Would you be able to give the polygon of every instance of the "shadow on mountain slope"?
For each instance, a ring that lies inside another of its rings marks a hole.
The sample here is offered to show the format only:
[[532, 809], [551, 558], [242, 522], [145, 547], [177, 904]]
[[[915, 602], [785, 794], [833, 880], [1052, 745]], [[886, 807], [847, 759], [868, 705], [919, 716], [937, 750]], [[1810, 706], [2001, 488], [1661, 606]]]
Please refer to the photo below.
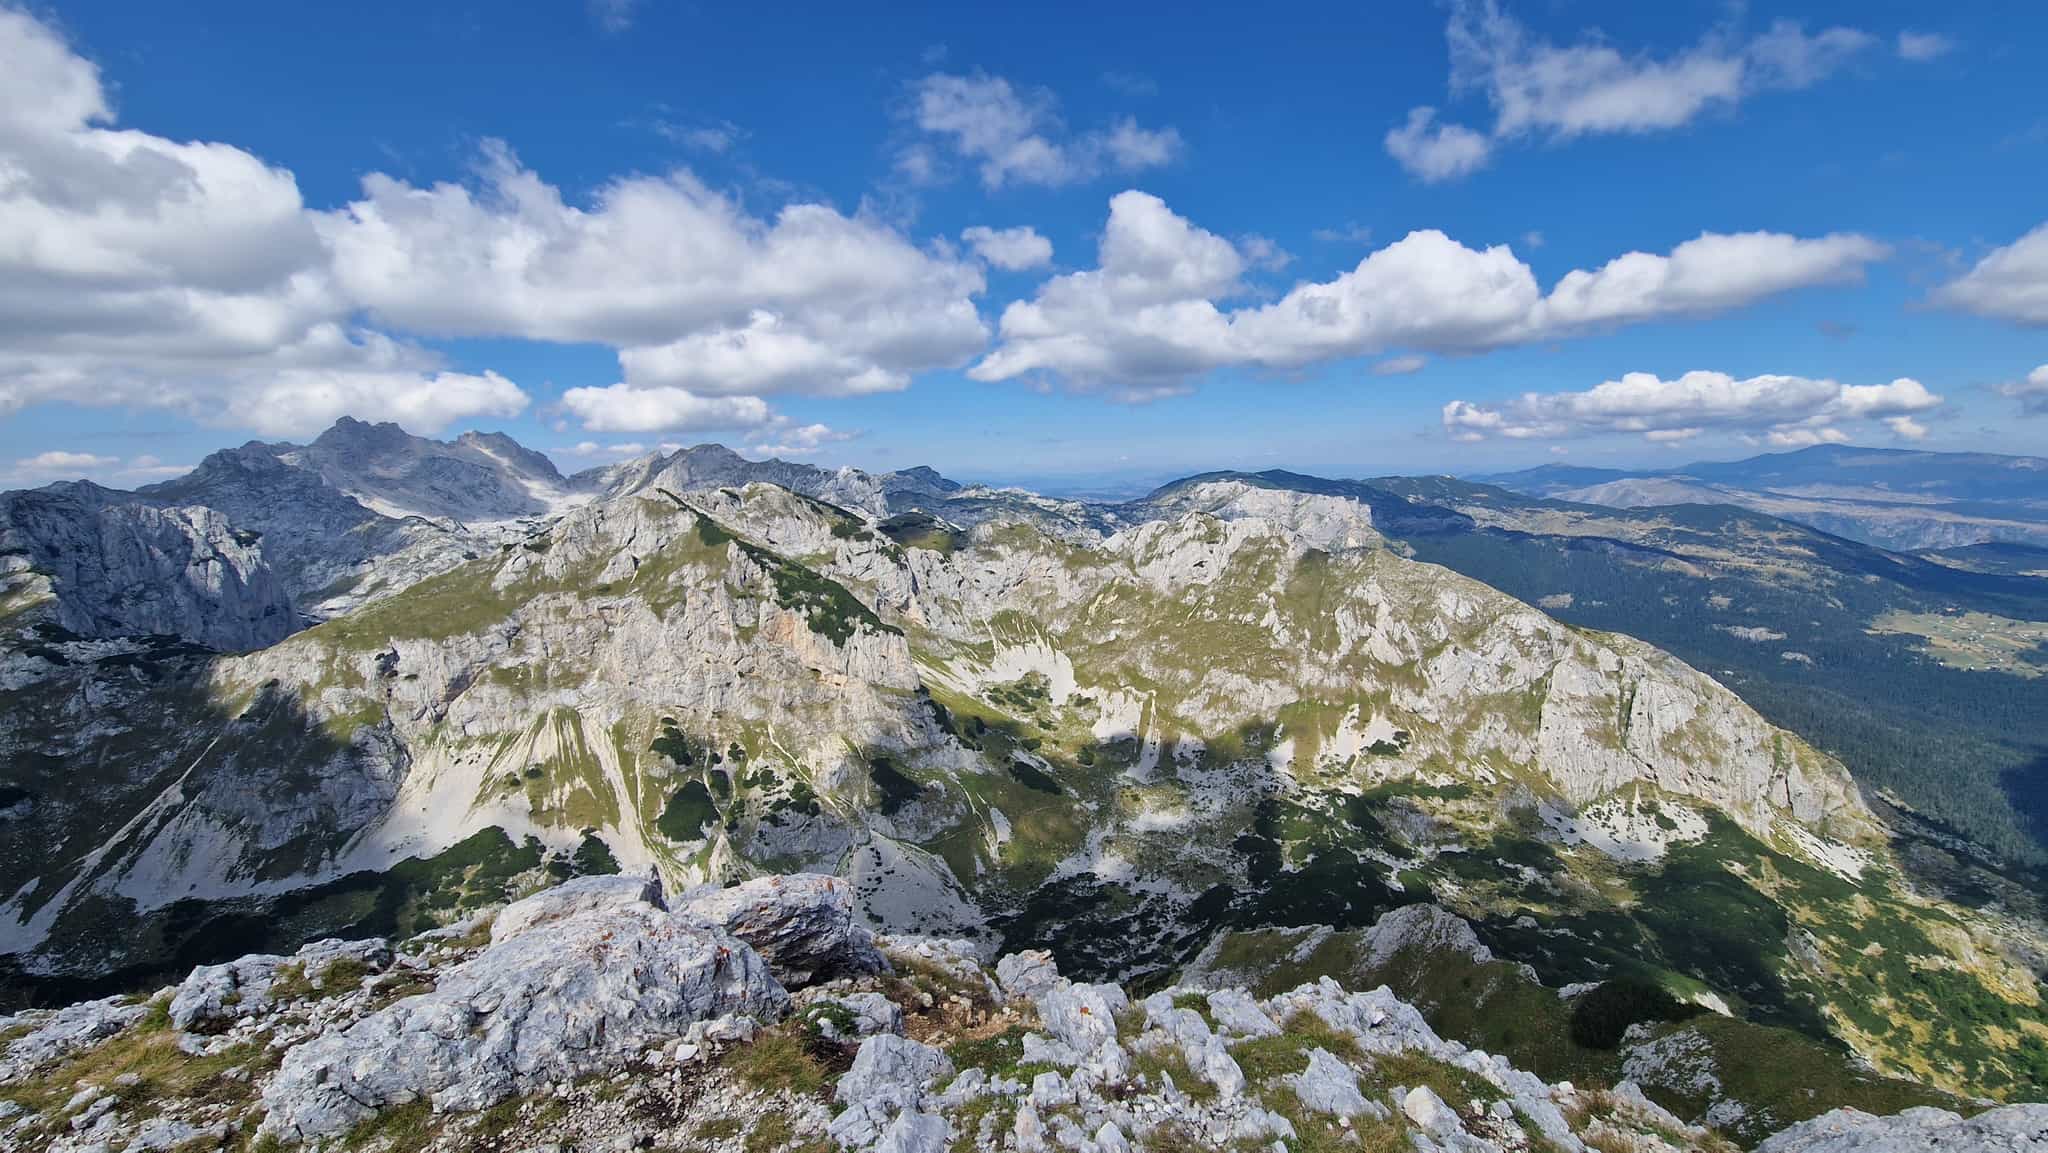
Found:
[[[381, 718], [360, 718], [351, 730], [310, 717], [296, 697], [267, 684], [246, 700], [221, 700], [211, 673], [219, 655], [169, 638], [82, 642], [45, 627], [16, 652], [47, 667], [46, 677], [0, 691], [0, 713], [10, 721], [0, 746], [0, 885], [15, 898], [4, 910], [46, 932], [32, 948], [0, 955], [0, 1011], [152, 988], [197, 966], [260, 951], [286, 952], [322, 936], [408, 935], [512, 895], [513, 878], [538, 869], [565, 877], [580, 866], [568, 858], [547, 859], [538, 841], [515, 844], [502, 830], [490, 827], [430, 858], [409, 858], [382, 869], [343, 872], [350, 837], [385, 812], [403, 776], [403, 754], [393, 752]], [[580, 854], [586, 868], [607, 854]]]

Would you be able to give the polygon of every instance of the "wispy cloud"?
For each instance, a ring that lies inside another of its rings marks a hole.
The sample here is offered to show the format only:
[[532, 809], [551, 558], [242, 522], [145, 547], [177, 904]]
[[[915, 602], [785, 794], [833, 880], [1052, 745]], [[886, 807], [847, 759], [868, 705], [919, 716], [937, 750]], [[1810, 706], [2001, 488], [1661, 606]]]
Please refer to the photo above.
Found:
[[1896, 41], [1897, 53], [1902, 59], [1919, 62], [1932, 60], [1949, 54], [1956, 49], [1955, 41], [1942, 34], [1907, 30], [1899, 33]]
[[620, 34], [630, 29], [634, 22], [640, 0], [587, 0], [587, 7], [592, 20], [607, 34]]
[[943, 179], [946, 152], [977, 166], [983, 184], [992, 189], [1011, 184], [1058, 186], [1092, 179], [1108, 171], [1134, 172], [1171, 163], [1181, 152], [1184, 144], [1175, 128], [1146, 128], [1128, 116], [1098, 130], [1071, 134], [1057, 115], [1056, 100], [1047, 92], [1022, 90], [999, 76], [935, 73], [917, 83], [909, 119], [925, 137], [899, 150], [897, 169], [914, 181], [928, 183]]
[[1680, 128], [1712, 109], [1733, 107], [1760, 91], [1810, 87], [1876, 42], [1871, 34], [1843, 26], [1808, 33], [1800, 23], [1781, 20], [1747, 41], [1717, 29], [1675, 54], [1626, 53], [1595, 33], [1562, 46], [1533, 33], [1492, 0], [1455, 0], [1446, 30], [1450, 50], [1452, 95], [1480, 92], [1493, 108], [1493, 123], [1484, 131], [1440, 118], [1437, 108], [1419, 105], [1384, 136], [1387, 153], [1418, 179], [1428, 183], [1456, 180], [1484, 167], [1502, 144], [1534, 137], [1558, 141], [1589, 135], [1646, 133]]

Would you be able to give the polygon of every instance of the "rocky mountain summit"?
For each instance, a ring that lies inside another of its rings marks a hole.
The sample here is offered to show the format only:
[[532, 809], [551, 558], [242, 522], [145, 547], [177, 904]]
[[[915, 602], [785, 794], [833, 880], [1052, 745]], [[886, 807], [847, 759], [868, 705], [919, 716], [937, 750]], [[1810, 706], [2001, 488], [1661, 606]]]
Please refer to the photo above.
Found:
[[[1327, 978], [1264, 997], [1234, 987], [1163, 987], [1140, 998], [1115, 984], [1070, 981], [1045, 952], [1016, 953], [986, 965], [971, 942], [874, 936], [857, 924], [850, 887], [836, 878], [800, 874], [664, 897], [658, 882], [616, 876], [583, 878], [408, 941], [320, 941], [289, 956], [254, 955], [201, 969], [158, 992], [0, 1018], [0, 1134], [14, 1147], [66, 1152], [308, 1147], [388, 1151], [525, 1149], [878, 1150], [900, 1153], [1253, 1149], [1676, 1153], [1726, 1149], [1725, 1140], [1672, 1114], [1627, 1080], [1606, 1088], [1547, 1082], [1496, 1055], [1441, 1038], [1417, 1010], [1385, 988], [1350, 990]], [[1968, 1134], [1975, 1148], [2018, 1150], [2048, 1139], [2048, 1108], [2012, 1106], [1968, 1119], [1926, 1108], [1887, 1121], [1839, 1110], [1784, 1132], [1763, 1148], [1810, 1153], [1886, 1148]]]
[[[894, 509], [947, 498], [964, 488], [925, 467], [883, 474], [743, 458], [720, 445], [701, 445], [563, 476], [550, 459], [501, 433], [465, 433], [448, 442], [413, 436], [394, 423], [372, 424], [345, 417], [309, 444], [252, 442], [211, 454], [189, 474], [129, 492], [82, 482], [63, 482], [32, 492], [6, 494], [0, 524], [15, 551], [61, 539], [74, 547], [52, 590], [81, 635], [97, 639], [139, 633], [174, 635], [218, 650], [241, 651], [269, 644], [308, 621], [337, 616], [516, 541], [569, 510], [594, 501], [662, 488], [678, 492], [768, 482], [889, 517]], [[148, 527], [117, 530], [162, 535], [161, 519], [195, 507], [212, 513], [210, 524], [188, 531], [203, 557], [219, 551], [204, 535], [234, 535], [247, 554], [232, 562], [268, 570], [263, 601], [222, 614], [180, 605], [138, 610], [121, 598], [148, 600], [162, 586], [180, 584], [175, 571], [129, 571], [119, 543], [90, 539], [112, 521]]]
[[[2035, 1097], [2048, 1075], [2047, 943], [2023, 885], [1973, 888], [1967, 903], [1925, 886], [1927, 856], [1838, 760], [1765, 718], [1720, 681], [1625, 633], [1578, 626], [1420, 555], [1433, 526], [1480, 516], [1365, 484], [1207, 475], [1118, 507], [952, 485], [933, 474], [810, 469], [699, 448], [564, 478], [494, 437], [419, 443], [394, 429], [346, 424], [308, 447], [253, 445], [218, 455], [169, 490], [14, 493], [22, 549], [0, 648], [0, 990], [10, 1006], [102, 1005], [177, 980], [165, 1027], [202, 1034], [251, 1005], [333, 966], [407, 997], [313, 998], [350, 1016], [333, 1040], [318, 1014], [287, 1020], [294, 1054], [268, 1083], [305, 1089], [264, 1106], [271, 1136], [324, 1138], [422, 1100], [481, 1113], [579, 1079], [661, 1031], [737, 1015], [768, 1021], [838, 963], [801, 924], [780, 937], [741, 893], [804, 872], [839, 877], [845, 935], [954, 941], [974, 957], [1047, 953], [1070, 978], [1128, 990], [1237, 988], [1265, 1006], [1304, 987], [1393, 988], [1443, 1043], [1483, 1050], [1550, 1084], [1634, 1085], [1696, 1140], [1751, 1143], [1839, 1104], [1881, 1113]], [[165, 544], [142, 550], [170, 590], [113, 613], [60, 615], [66, 599], [121, 604], [93, 583], [122, 538], [41, 527], [167, 517], [225, 526], [239, 585]], [[431, 941], [521, 897], [417, 989], [405, 953], [319, 942]], [[751, 945], [772, 981], [647, 898], [608, 903], [617, 873], [656, 877], [691, 917]], [[282, 587], [299, 616], [286, 628], [233, 644], [222, 620], [263, 621], [257, 589]], [[561, 938], [541, 889], [597, 920], [602, 948]], [[598, 1009], [495, 1008], [550, 991], [586, 994]], [[1779, 1096], [1762, 1074], [1790, 1062], [1808, 1073], [1803, 1097]], [[1134, 1130], [1102, 1093], [1083, 1137]], [[36, 1025], [23, 1059], [90, 1023]], [[570, 1031], [562, 1053], [530, 1048], [527, 1026]], [[899, 1107], [848, 1139], [880, 1143], [906, 1111]], [[1260, 1120], [1246, 1140], [1303, 1142]], [[1217, 1133], [1251, 1114], [1196, 1117]], [[1467, 1137], [1506, 1141], [1473, 1116]]]

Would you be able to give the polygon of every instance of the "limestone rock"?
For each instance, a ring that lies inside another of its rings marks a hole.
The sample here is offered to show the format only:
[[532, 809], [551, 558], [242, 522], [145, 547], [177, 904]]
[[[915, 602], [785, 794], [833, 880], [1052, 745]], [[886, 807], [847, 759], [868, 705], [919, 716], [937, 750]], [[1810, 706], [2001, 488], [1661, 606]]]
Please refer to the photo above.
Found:
[[2040, 1153], [2048, 1148], [2048, 1104], [2023, 1104], [1993, 1108], [1967, 1119], [1943, 1110], [1924, 1107], [1908, 1109], [1894, 1116], [1878, 1117], [1852, 1109], [1840, 1109], [1792, 1126], [1761, 1143], [1756, 1153], [2011, 1153]]
[[657, 877], [632, 877], [620, 875], [596, 875], [575, 878], [510, 904], [497, 914], [491, 925], [491, 942], [493, 946], [502, 944], [534, 928], [591, 910], [651, 908], [665, 909], [662, 885]]
[[996, 975], [1005, 995], [1013, 1000], [1034, 1001], [1060, 980], [1057, 965], [1050, 953], [1044, 950], [1026, 950], [1021, 952], [1005, 955], [996, 964]]
[[182, 1031], [201, 1031], [239, 1018], [263, 1015], [272, 1007], [271, 991], [284, 969], [290, 966], [318, 990], [332, 967], [346, 961], [374, 972], [390, 964], [393, 954], [387, 940], [374, 938], [355, 941], [327, 939], [310, 943], [292, 955], [252, 954], [227, 963], [197, 967], [176, 989], [168, 1009], [172, 1026]]
[[779, 1017], [788, 998], [751, 947], [708, 926], [643, 905], [585, 909], [535, 926], [445, 973], [435, 991], [402, 1000], [342, 1030], [326, 1033], [291, 1050], [264, 1092], [265, 1130], [293, 1140], [343, 1132], [381, 1107], [427, 1097], [441, 1110], [481, 1109], [511, 1096], [614, 1067], [658, 1041], [680, 1035], [693, 1022], [733, 1014]]
[[[847, 1107], [831, 1122], [829, 1132], [845, 1148], [871, 1147], [893, 1132], [901, 1142], [919, 1138], [926, 1131], [922, 1122], [912, 1122], [910, 1128], [901, 1128], [902, 1116], [921, 1113], [937, 1084], [953, 1075], [953, 1064], [941, 1051], [893, 1034], [881, 1034], [865, 1039], [851, 1067], [836, 1084], [834, 1098]], [[940, 1137], [944, 1136], [944, 1121], [940, 1121]]]
[[1423, 903], [1402, 906], [1382, 914], [1364, 935], [1362, 965], [1369, 970], [1384, 965], [1405, 949], [1417, 948], [1427, 952], [1446, 950], [1482, 964], [1494, 959], [1491, 950], [1481, 942], [1468, 922], [1435, 904]]
[[875, 1146], [875, 1153], [946, 1153], [949, 1126], [943, 1117], [923, 1112], [906, 1111], [898, 1114], [894, 1120], [884, 1131]]
[[[901, 1034], [904, 1026], [903, 1009], [880, 993], [864, 992], [812, 995], [820, 991], [812, 989], [799, 993], [796, 999], [802, 1015], [816, 1020], [821, 1033], [831, 1040], [852, 1040], [885, 1033]], [[820, 1013], [815, 1010], [834, 1010], [852, 1018], [852, 1029], [850, 1035], [842, 1035], [830, 1012]]]
[[874, 936], [857, 918], [851, 886], [842, 878], [817, 873], [767, 876], [732, 887], [691, 896], [679, 911], [705, 919], [755, 947], [786, 987], [798, 987], [833, 977], [886, 971], [888, 965], [876, 946]]
[[915, 1104], [938, 1082], [952, 1076], [953, 1063], [939, 1050], [894, 1034], [879, 1034], [865, 1039], [849, 1071], [842, 1075], [835, 1088], [835, 1098], [843, 1103], [883, 1100], [899, 1102], [899, 1108]]
[[1371, 1113], [1380, 1107], [1365, 1098], [1360, 1090], [1356, 1073], [1324, 1049], [1317, 1047], [1310, 1052], [1308, 1066], [1293, 1078], [1294, 1091], [1305, 1109], [1320, 1113], [1341, 1117], [1353, 1117]]
[[147, 1014], [148, 1004], [130, 1003], [126, 998], [111, 997], [75, 1004], [56, 1011], [32, 1011], [10, 1017], [0, 1017], [0, 1033], [24, 1027], [30, 1030], [0, 1049], [0, 1082], [4, 1082], [105, 1040]]
[[38, 577], [46, 581], [56, 625], [85, 637], [164, 633], [222, 651], [243, 651], [275, 643], [298, 627], [290, 596], [267, 562], [256, 534], [239, 531], [221, 512], [205, 507], [158, 508], [126, 501], [127, 495], [81, 483], [0, 495], [0, 572], [12, 584]]
[[1409, 1090], [1401, 1100], [1402, 1111], [1413, 1124], [1433, 1137], [1443, 1137], [1461, 1129], [1456, 1113], [1434, 1091], [1424, 1085]]
[[1091, 1052], [1104, 1042], [1114, 1040], [1117, 1032], [1115, 1017], [1130, 1005], [1122, 989], [1114, 985], [1076, 984], [1062, 980], [1048, 988], [1035, 1000], [1041, 1020], [1052, 1037], [1080, 1053]]
[[1261, 1009], [1256, 1001], [1241, 989], [1227, 988], [1209, 992], [1206, 999], [1209, 1008], [1220, 1030], [1240, 1036], [1251, 1037], [1271, 1036], [1280, 1033], [1280, 1027]]

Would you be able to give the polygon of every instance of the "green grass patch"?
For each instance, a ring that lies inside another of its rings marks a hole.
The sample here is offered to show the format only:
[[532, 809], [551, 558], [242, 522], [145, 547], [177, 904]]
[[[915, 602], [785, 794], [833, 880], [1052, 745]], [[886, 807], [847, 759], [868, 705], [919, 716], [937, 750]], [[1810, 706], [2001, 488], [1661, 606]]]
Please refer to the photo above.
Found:
[[777, 1029], [758, 1035], [753, 1042], [737, 1049], [727, 1059], [728, 1066], [737, 1077], [752, 1088], [766, 1092], [783, 1092], [805, 1096], [822, 1096], [827, 1090], [828, 1070], [802, 1036], [791, 1030]]
[[438, 1128], [433, 1116], [430, 1102], [423, 1098], [405, 1104], [387, 1107], [353, 1129], [344, 1138], [343, 1147], [350, 1150], [377, 1149], [384, 1153], [414, 1153], [427, 1147], [436, 1137]]

